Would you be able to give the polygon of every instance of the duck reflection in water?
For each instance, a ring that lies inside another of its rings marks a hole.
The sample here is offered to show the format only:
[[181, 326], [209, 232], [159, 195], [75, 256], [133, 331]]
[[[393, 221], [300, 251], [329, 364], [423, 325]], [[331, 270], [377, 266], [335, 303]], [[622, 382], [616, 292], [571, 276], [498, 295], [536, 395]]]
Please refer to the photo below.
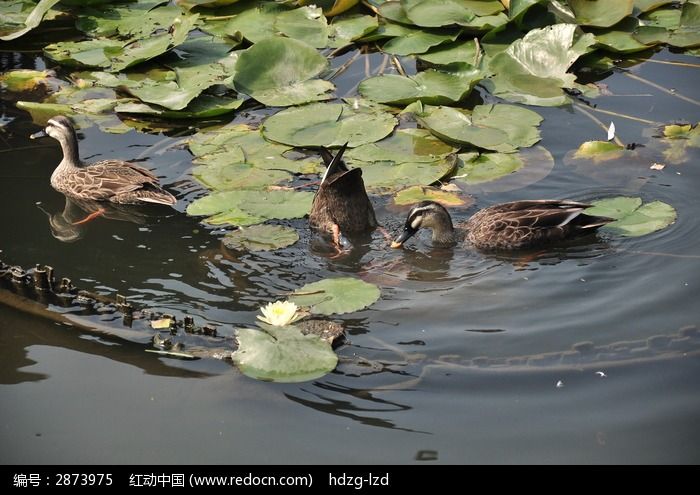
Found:
[[98, 217], [103, 217], [110, 220], [125, 221], [140, 225], [145, 224], [152, 215], [145, 212], [143, 208], [133, 205], [125, 205], [108, 203], [85, 199], [80, 199], [64, 196], [65, 202], [63, 210], [52, 213], [39, 206], [41, 210], [47, 215], [52, 236], [62, 242], [71, 243], [82, 238], [88, 225], [88, 221]]

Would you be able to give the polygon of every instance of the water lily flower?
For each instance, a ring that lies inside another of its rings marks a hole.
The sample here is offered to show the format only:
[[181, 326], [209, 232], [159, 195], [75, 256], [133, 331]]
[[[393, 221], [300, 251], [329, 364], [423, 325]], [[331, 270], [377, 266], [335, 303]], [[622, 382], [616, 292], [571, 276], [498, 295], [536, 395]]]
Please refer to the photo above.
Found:
[[295, 303], [288, 301], [277, 301], [273, 303], [269, 303], [265, 306], [260, 308], [263, 314], [262, 316], [258, 315], [257, 318], [262, 321], [270, 325], [277, 326], [285, 326], [293, 323], [302, 318], [304, 314], [298, 311], [298, 307]]

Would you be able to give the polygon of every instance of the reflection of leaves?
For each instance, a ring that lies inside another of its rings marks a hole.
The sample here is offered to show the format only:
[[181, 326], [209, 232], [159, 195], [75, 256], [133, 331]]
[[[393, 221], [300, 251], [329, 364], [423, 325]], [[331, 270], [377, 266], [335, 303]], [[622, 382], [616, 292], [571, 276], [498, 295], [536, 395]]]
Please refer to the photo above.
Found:
[[580, 145], [580, 146], [573, 155], [573, 159], [588, 159], [596, 163], [612, 160], [619, 158], [625, 151], [624, 147], [613, 142], [605, 141], [587, 141]]
[[249, 377], [261, 380], [281, 382], [301, 382], [320, 378], [334, 369], [337, 364], [337, 357], [329, 344], [316, 335], [303, 335], [296, 326], [276, 327], [268, 325], [261, 325], [265, 331], [241, 328], [236, 330], [236, 338], [238, 342], [238, 348], [232, 355], [232, 359], [241, 372]]
[[298, 241], [299, 237], [295, 229], [286, 226], [265, 224], [241, 228], [235, 231], [229, 233], [224, 237], [223, 242], [227, 248], [235, 250], [260, 251], [267, 251], [286, 247], [291, 245]]
[[380, 298], [380, 289], [374, 285], [357, 279], [346, 277], [327, 279], [305, 285], [297, 290], [288, 299], [299, 306], [308, 307], [312, 313], [326, 315], [347, 313], [357, 311], [371, 305]]
[[633, 237], [645, 235], [663, 229], [676, 221], [676, 210], [668, 204], [660, 201], [654, 201], [643, 205], [640, 197], [614, 197], [591, 202], [594, 206], [586, 211], [587, 214], [613, 218], [617, 221], [608, 224], [604, 227], [619, 231], [623, 236]]

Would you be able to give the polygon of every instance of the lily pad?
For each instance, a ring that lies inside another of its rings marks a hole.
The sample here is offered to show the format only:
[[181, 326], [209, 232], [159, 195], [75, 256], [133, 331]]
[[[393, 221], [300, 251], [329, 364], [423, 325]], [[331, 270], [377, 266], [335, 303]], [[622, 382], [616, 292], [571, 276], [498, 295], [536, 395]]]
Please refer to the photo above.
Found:
[[310, 46], [317, 48], [324, 48], [328, 46], [329, 38], [329, 30], [326, 18], [323, 14], [322, 8], [315, 6], [307, 6], [279, 13], [276, 17], [274, 27], [277, 32], [282, 34], [286, 37], [302, 41]]
[[296, 326], [278, 327], [264, 325], [264, 330], [257, 330], [241, 328], [236, 330], [236, 338], [238, 342], [238, 348], [232, 355], [232, 359], [240, 371], [247, 376], [260, 380], [291, 383], [308, 381], [320, 378], [335, 369], [338, 358], [329, 344], [316, 335], [303, 335]]
[[634, 36], [635, 32], [638, 28], [639, 24], [638, 20], [634, 18], [627, 18], [608, 29], [595, 32], [597, 44], [611, 51], [621, 53], [632, 53], [648, 49], [649, 46], [639, 42]]
[[278, 225], [272, 225], [264, 224], [241, 228], [228, 234], [223, 238], [223, 243], [227, 248], [235, 250], [258, 251], [268, 251], [287, 247], [294, 244], [299, 240], [299, 236], [296, 230], [290, 227]]
[[417, 55], [418, 58], [434, 65], [445, 65], [455, 63], [469, 63], [474, 65], [478, 52], [475, 41], [470, 40], [468, 41], [458, 41], [451, 43], [442, 44], [429, 50], [428, 52]]
[[642, 204], [641, 198], [635, 197], [614, 197], [591, 202], [594, 206], [586, 211], [587, 214], [605, 216], [616, 219], [616, 221], [606, 225], [605, 228], [614, 230], [628, 237], [635, 237], [645, 235], [662, 229], [675, 222], [677, 215], [675, 209], [669, 204], [659, 201]]
[[594, 36], [588, 33], [575, 40], [576, 24], [557, 24], [528, 32], [524, 37], [515, 41], [504, 51], [494, 56], [489, 64], [489, 68], [495, 73], [494, 77], [484, 81], [484, 85], [493, 94], [511, 101], [543, 106], [554, 106], [566, 104], [569, 100], [562, 92], [562, 88], [576, 88], [574, 75], [567, 72], [570, 66], [596, 42]]
[[391, 39], [382, 46], [382, 50], [387, 53], [402, 56], [425, 53], [431, 48], [443, 43], [455, 41], [460, 32], [456, 30], [452, 32], [444, 29], [440, 30], [416, 29], [403, 27], [404, 34]]
[[194, 163], [209, 166], [219, 166], [242, 163], [252, 165], [258, 168], [304, 174], [311, 174], [318, 173], [323, 170], [319, 157], [293, 159], [285, 156], [293, 149], [289, 146], [283, 145], [265, 140], [259, 130], [244, 124], [236, 124], [217, 129], [198, 133], [188, 141], [190, 151], [196, 156]]
[[9, 41], [20, 37], [38, 26], [46, 14], [59, 0], [41, 0], [35, 4], [22, 0], [5, 0], [0, 7], [0, 17], [1, 21], [0, 28], [0, 40]]
[[481, 148], [503, 152], [512, 152], [519, 148], [532, 146], [541, 139], [537, 127], [543, 119], [536, 113], [530, 110], [506, 104], [489, 104], [476, 106], [470, 116], [467, 112], [449, 107], [437, 107], [425, 106], [415, 114], [420, 123], [441, 139], [465, 145], [469, 144]]
[[613, 26], [624, 18], [632, 14], [634, 0], [616, 0], [612, 2], [584, 0], [567, 0], [568, 5], [572, 10], [575, 16], [577, 24], [586, 26], [605, 27]]
[[700, 45], [700, 0], [687, 0], [680, 9], [672, 7], [664, 7], [645, 14], [641, 16], [642, 26], [638, 28], [634, 36], [639, 42], [649, 45], [659, 43], [666, 43], [675, 47], [687, 48]]
[[138, 114], [170, 119], [185, 119], [208, 118], [219, 116], [234, 111], [244, 103], [243, 99], [203, 94], [193, 99], [183, 110], [171, 110], [164, 108], [133, 101], [123, 101], [114, 108], [117, 113], [134, 114]]
[[272, 219], [282, 219], [301, 218], [309, 213], [314, 194], [310, 192], [286, 191], [275, 190], [271, 191], [234, 190], [213, 193], [193, 201], [187, 208], [187, 213], [192, 216], [211, 215], [204, 221], [212, 225], [229, 224], [240, 226], [252, 225]]
[[596, 163], [613, 160], [620, 158], [625, 151], [623, 147], [613, 142], [603, 141], [587, 141], [580, 145], [572, 157], [575, 159], [588, 159]]
[[378, 102], [399, 105], [405, 105], [419, 100], [424, 103], [436, 105], [456, 103], [466, 97], [480, 80], [484, 78], [484, 74], [477, 68], [457, 75], [430, 69], [412, 76], [386, 75], [368, 78], [360, 83], [358, 90], [364, 97]]
[[317, 5], [322, 8], [325, 15], [330, 17], [338, 15], [350, 9], [359, 3], [360, 0], [299, 0], [299, 5]]
[[[248, 95], [267, 105], [276, 106], [289, 106], [331, 98], [328, 92], [335, 88], [332, 83], [314, 78], [328, 68], [328, 61], [313, 48], [303, 42], [286, 38], [274, 37], [262, 40], [240, 54], [236, 67], [236, 73], [233, 79], [234, 86], [238, 91]], [[261, 64], [262, 59], [265, 63]]]
[[244, 163], [238, 163], [222, 164], [212, 164], [200, 165], [193, 168], [192, 174], [197, 180], [208, 188], [217, 191], [227, 191], [241, 189], [265, 189], [272, 185], [290, 181], [292, 177], [288, 172], [277, 170], [268, 170], [260, 168]]
[[198, 15], [181, 15], [169, 19], [168, 24], [172, 29], [164, 32], [161, 24], [151, 26], [152, 32], [148, 37], [124, 40], [104, 39], [96, 39], [74, 42], [61, 42], [48, 45], [44, 49], [44, 53], [51, 59], [60, 64], [72, 66], [80, 66], [106, 68], [111, 71], [119, 71], [151, 59], [162, 54], [176, 46], [184, 42], [190, 30], [194, 28]]
[[379, 26], [377, 17], [366, 15], [355, 15], [339, 18], [335, 18], [330, 26], [329, 36], [330, 38], [328, 46], [335, 48], [343, 47], [377, 30]]
[[505, 153], [485, 152], [480, 154], [475, 152], [462, 153], [458, 154], [458, 167], [451, 180], [466, 191], [476, 194], [510, 191], [522, 189], [545, 178], [554, 169], [554, 160], [551, 154], [542, 146], [534, 146], [534, 147], [522, 150], [517, 153]]
[[408, 128], [398, 130], [389, 137], [378, 142], [359, 146], [346, 152], [345, 157], [348, 163], [364, 162], [369, 163], [384, 161], [390, 161], [398, 164], [403, 163], [433, 162], [438, 159], [443, 158], [456, 151], [456, 149], [431, 135], [427, 130]]
[[325, 279], [320, 281], [304, 285], [290, 296], [289, 300], [302, 307], [308, 307], [311, 313], [324, 315], [339, 314], [354, 312], [369, 306], [378, 300], [381, 294], [378, 286], [350, 277], [341, 277], [339, 278]]
[[40, 86], [46, 86], [51, 73], [48, 71], [41, 71], [25, 69], [16, 69], [0, 74], [0, 88], [8, 91], [15, 92], [31, 91]]
[[331, 146], [340, 146], [349, 141], [350, 148], [380, 140], [392, 132], [397, 123], [396, 118], [389, 113], [375, 107], [359, 104], [355, 105], [315, 103], [283, 110], [265, 120], [262, 129], [263, 136], [267, 139], [292, 146], [304, 147]]
[[422, 186], [412, 186], [395, 193], [393, 200], [394, 204], [399, 205], [404, 205], [415, 204], [422, 201], [433, 201], [438, 202], [446, 206], [461, 206], [467, 203], [464, 198], [452, 192], [444, 191], [434, 187]]
[[[485, 17], [494, 17], [504, 10], [503, 4], [496, 0], [477, 1], [471, 0], [442, 0], [438, 2], [434, 0], [402, 0], [401, 3], [408, 19], [415, 25], [422, 27], [437, 27], [453, 25], [458, 25], [468, 27], [487, 26], [481, 19]], [[497, 25], [504, 24], [508, 18], [504, 16], [504, 20]], [[496, 27], [492, 25], [488, 27]]]
[[672, 124], [663, 127], [662, 131], [663, 137], [659, 141], [663, 148], [664, 161], [675, 165], [685, 163], [692, 159], [688, 148], [700, 148], [700, 125], [696, 124], [693, 126], [689, 124], [685, 125]]

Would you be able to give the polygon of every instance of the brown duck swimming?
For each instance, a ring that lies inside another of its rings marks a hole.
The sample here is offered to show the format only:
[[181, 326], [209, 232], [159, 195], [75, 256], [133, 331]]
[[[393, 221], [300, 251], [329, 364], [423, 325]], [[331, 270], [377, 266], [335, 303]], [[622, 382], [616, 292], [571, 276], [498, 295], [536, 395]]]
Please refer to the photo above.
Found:
[[451, 246], [460, 241], [463, 233], [466, 240], [479, 250], [512, 250], [536, 248], [550, 243], [591, 233], [600, 227], [615, 220], [605, 217], [588, 215], [583, 212], [592, 205], [567, 200], [526, 200], [499, 204], [477, 211], [463, 226], [464, 232], [457, 232], [453, 226], [449, 212], [441, 205], [431, 201], [423, 201], [412, 208], [409, 213], [403, 231], [392, 243], [392, 247], [397, 248], [422, 228], [432, 228], [432, 243], [437, 246]]
[[333, 157], [327, 149], [322, 148], [321, 155], [327, 167], [313, 201], [309, 218], [310, 226], [319, 231], [332, 234], [336, 245], [340, 245], [340, 234], [351, 236], [370, 231], [377, 226], [374, 210], [365, 189], [361, 168], [348, 169], [342, 158], [347, 146], [347, 142]]
[[77, 136], [71, 121], [63, 116], [55, 116], [49, 120], [45, 129], [29, 136], [33, 139], [49, 135], [60, 143], [63, 153], [63, 158], [51, 176], [51, 186], [60, 192], [73, 198], [103, 201], [121, 204], [136, 204], [153, 203], [171, 205], [176, 203], [175, 197], [160, 186], [157, 177], [147, 170], [125, 161], [112, 159], [89, 163], [83, 163], [79, 157]]

